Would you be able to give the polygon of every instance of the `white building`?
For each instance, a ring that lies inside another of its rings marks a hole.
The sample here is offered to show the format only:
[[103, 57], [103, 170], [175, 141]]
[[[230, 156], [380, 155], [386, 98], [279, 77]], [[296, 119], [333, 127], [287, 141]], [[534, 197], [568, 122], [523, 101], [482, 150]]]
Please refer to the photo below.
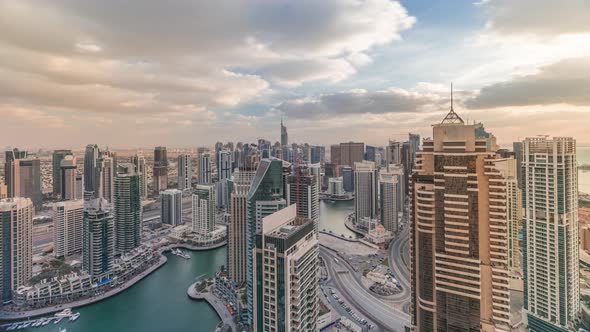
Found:
[[215, 224], [215, 214], [216, 210], [215, 205], [215, 185], [209, 185], [199, 184], [196, 188], [195, 192], [192, 196], [192, 219], [193, 231], [201, 235], [207, 235], [214, 230]]
[[344, 187], [343, 186], [343, 181], [342, 177], [337, 177], [333, 178], [329, 178], [328, 181], [328, 194], [330, 195], [337, 196], [341, 196], [345, 195]]
[[355, 200], [355, 220], [359, 221], [363, 218], [368, 217], [372, 219], [377, 217], [378, 205], [378, 172], [375, 166], [374, 162], [366, 161], [355, 163], [354, 179], [355, 187], [354, 185]]
[[55, 257], [66, 257], [75, 254], [81, 253], [82, 248], [83, 226], [83, 222], [84, 200], [73, 200], [56, 203], [53, 207], [53, 215], [54, 247], [54, 253]]
[[557, 137], [551, 139], [544, 137], [526, 138], [523, 145], [523, 190], [524, 200], [523, 229], [524, 237], [523, 262], [525, 297], [524, 310], [529, 329], [536, 331], [567, 331], [573, 328], [572, 324], [580, 310], [578, 203], [578, 186], [576, 156], [576, 142], [573, 138]]
[[404, 207], [399, 205], [398, 197], [400, 194], [399, 186], [403, 179], [395, 174], [385, 171], [381, 171], [379, 180], [380, 196], [380, 217], [381, 223], [387, 231], [394, 233], [398, 231], [398, 221], [399, 211]]
[[319, 283], [318, 262], [319, 246], [314, 230], [313, 221], [309, 219], [298, 217], [296, 206], [292, 205], [269, 216], [265, 217], [262, 223], [262, 232], [258, 235], [255, 248], [254, 271], [254, 301], [254, 331], [316, 331], [319, 313], [318, 294]]

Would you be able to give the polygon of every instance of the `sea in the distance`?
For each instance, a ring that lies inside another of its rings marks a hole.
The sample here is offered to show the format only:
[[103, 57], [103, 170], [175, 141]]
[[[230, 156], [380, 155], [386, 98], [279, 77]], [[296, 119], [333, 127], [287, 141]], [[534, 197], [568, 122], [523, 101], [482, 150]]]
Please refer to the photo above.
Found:
[[[212, 332], [220, 320], [216, 313], [206, 302], [190, 300], [185, 292], [199, 275], [213, 276], [218, 267], [226, 264], [226, 247], [209, 251], [190, 252], [190, 260], [167, 254], [168, 260], [162, 267], [120, 294], [95, 304], [72, 310], [82, 314], [76, 322], [63, 321], [57, 325], [51, 323], [43, 327], [23, 329], [18, 331], [58, 332], [60, 328], [66, 328], [68, 332], [127, 332], [135, 331], [148, 332], [179, 331]], [[344, 226], [345, 217], [354, 210], [352, 201], [345, 202], [320, 203], [320, 230], [332, 230], [334, 234], [356, 237], [356, 235]]]

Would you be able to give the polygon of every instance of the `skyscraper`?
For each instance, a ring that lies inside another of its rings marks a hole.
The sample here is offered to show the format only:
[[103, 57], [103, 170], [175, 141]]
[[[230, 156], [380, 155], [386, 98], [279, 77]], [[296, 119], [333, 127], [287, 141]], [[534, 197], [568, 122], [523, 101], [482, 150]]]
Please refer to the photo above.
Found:
[[20, 192], [19, 196], [31, 199], [36, 208], [40, 208], [42, 205], [41, 176], [40, 160], [36, 158], [28, 158], [16, 161], [19, 165]]
[[132, 161], [135, 166], [135, 170], [138, 175], [140, 179], [140, 194], [142, 199], [146, 199], [148, 195], [148, 186], [146, 161], [144, 156], [140, 154], [136, 154], [132, 159]]
[[55, 197], [62, 197], [62, 193], [61, 184], [62, 184], [61, 177], [61, 161], [67, 156], [72, 154], [72, 150], [55, 150], [52, 155], [52, 179], [53, 187], [52, 192]]
[[209, 153], [208, 152], [204, 152], [200, 154], [199, 155], [199, 162], [198, 183], [201, 184], [210, 184], [212, 183], [211, 172], [211, 158]]
[[262, 159], [257, 169], [248, 194], [248, 217], [247, 240], [247, 253], [248, 257], [247, 266], [247, 292], [249, 325], [252, 326], [254, 317], [254, 290], [253, 286], [254, 278], [253, 273], [254, 265], [252, 252], [255, 246], [256, 234], [261, 234], [263, 218], [285, 207], [287, 203], [283, 197], [284, 192], [283, 171], [283, 161], [274, 159]]
[[172, 226], [176, 226], [182, 224], [182, 191], [175, 189], [168, 189], [160, 192], [161, 202], [161, 222]]
[[364, 159], [368, 161], [372, 161], [375, 162], [376, 153], [376, 149], [374, 146], [370, 146], [368, 144], [365, 148], [365, 155]]
[[37, 209], [42, 206], [41, 177], [40, 160], [28, 155], [26, 151], [14, 150], [5, 152], [5, 183], [7, 187], [7, 197], [21, 197], [30, 198]]
[[335, 165], [337, 169], [337, 167], [342, 164], [341, 159], [341, 149], [339, 144], [335, 144], [330, 146], [330, 159], [331, 163]]
[[23, 197], [20, 193], [20, 172], [19, 168], [20, 164], [18, 160], [27, 158], [27, 154], [26, 151], [21, 151], [15, 148], [14, 150], [8, 151], [5, 152], [4, 181], [7, 187], [7, 197]]
[[325, 162], [325, 147], [323, 146], [311, 146], [311, 156], [310, 163], [313, 164], [318, 164], [323, 165]]
[[513, 142], [513, 146], [514, 158], [516, 160], [517, 168], [517, 180], [519, 188], [523, 187], [522, 183], [523, 183], [522, 175], [523, 147], [523, 142]]
[[296, 204], [297, 216], [309, 219], [313, 222], [315, 232], [319, 232], [319, 183], [316, 176], [311, 172], [311, 168], [304, 166], [298, 166], [295, 171], [296, 175], [289, 175], [286, 182], [287, 186], [286, 190], [287, 196], [286, 200], [288, 205]]
[[406, 169], [411, 173], [413, 166], [415, 163], [416, 152], [419, 150], [420, 146], [420, 135], [411, 133], [409, 133], [409, 146], [410, 158], [409, 165], [407, 165]]
[[78, 174], [76, 160], [76, 158], [71, 155], [66, 155], [62, 160], [60, 164], [60, 172], [59, 180], [61, 183], [57, 186], [61, 189], [59, 191], [62, 200], [74, 200], [78, 198], [80, 193], [78, 193], [78, 185], [76, 181]]
[[261, 232], [256, 235], [255, 261], [254, 268], [255, 300], [256, 316], [254, 320], [253, 331], [263, 332], [272, 331], [317, 331], [317, 321], [319, 313], [318, 293], [319, 289], [318, 257], [319, 249], [318, 241], [315, 235], [313, 221], [309, 219], [298, 217], [295, 205], [291, 206], [267, 216], [263, 219]]
[[517, 161], [513, 158], [503, 158], [495, 160], [495, 166], [505, 180], [506, 186], [507, 219], [508, 235], [508, 263], [511, 270], [511, 277], [521, 278], [521, 273], [520, 259], [521, 249], [519, 235], [522, 229], [522, 196], [517, 177]]
[[380, 209], [380, 220], [385, 229], [391, 232], [396, 233], [398, 230], [398, 213], [404, 207], [399, 205], [399, 199], [400, 191], [399, 189], [401, 178], [395, 174], [385, 171], [381, 171], [379, 175]]
[[54, 251], [55, 257], [65, 257], [81, 253], [83, 240], [83, 230], [84, 200], [70, 200], [57, 203], [53, 206], [53, 220], [54, 242]]
[[288, 138], [287, 127], [283, 125], [283, 121], [281, 118], [281, 145], [284, 147], [288, 146]]
[[167, 189], [168, 183], [168, 165], [167, 152], [166, 147], [159, 146], [154, 149], [154, 155], [153, 178], [153, 190], [156, 195], [161, 191]]
[[348, 166], [342, 166], [341, 165], [339, 174], [343, 181], [344, 190], [348, 192], [354, 192], [354, 172], [352, 167]]
[[402, 143], [397, 141], [392, 141], [390, 140], [386, 150], [387, 158], [387, 164], [401, 164], [402, 162]]
[[523, 161], [522, 165], [524, 213], [522, 226], [524, 235], [523, 256], [524, 286], [525, 291], [524, 308], [529, 329], [533, 331], [569, 331], [573, 329], [572, 323], [580, 309], [578, 202], [578, 187], [576, 153], [576, 143], [574, 139], [565, 137], [535, 137], [526, 139], [523, 143]]
[[228, 270], [230, 278], [237, 283], [242, 283], [246, 282], [247, 276], [247, 258], [248, 254], [247, 249], [248, 201], [248, 192], [253, 179], [256, 172], [247, 170], [239, 170], [234, 173], [234, 189], [231, 194], [230, 215], [230, 222], [228, 226], [228, 244], [227, 248], [228, 264]]
[[367, 217], [373, 219], [377, 218], [378, 206], [378, 171], [375, 166], [374, 162], [364, 161], [355, 163], [354, 180], [354, 190], [355, 196], [354, 200], [355, 204], [355, 219], [357, 223], [363, 218]]
[[100, 150], [96, 144], [88, 144], [85, 149], [84, 166], [84, 195], [85, 199], [98, 198], [99, 196], [98, 190], [99, 186], [97, 182], [99, 178], [96, 173], [98, 160], [100, 154]]
[[354, 167], [355, 163], [362, 162], [364, 159], [365, 150], [364, 152], [364, 143], [348, 142], [344, 143], [340, 143], [340, 153], [341, 165], [344, 165]]
[[117, 171], [115, 159], [106, 151], [106, 153], [101, 153], [97, 162], [95, 172], [96, 177], [97, 177], [95, 182], [98, 187], [94, 189], [98, 193], [98, 197], [102, 197], [112, 204], [114, 200], [114, 184]]
[[178, 190], [187, 190], [192, 188], [192, 159], [190, 154], [180, 154], [178, 157], [178, 163], [177, 161], [178, 169]]
[[215, 215], [216, 211], [215, 204], [215, 185], [209, 184], [198, 184], [192, 196], [192, 225], [193, 231], [201, 235], [206, 236], [215, 229]]
[[15, 197], [0, 200], [0, 238], [2, 241], [0, 247], [0, 302], [4, 303], [12, 299], [12, 292], [22, 285], [26, 284], [32, 276], [32, 256], [33, 242], [32, 240], [33, 232], [32, 228], [33, 224], [34, 207], [30, 198]]
[[115, 225], [110, 206], [106, 200], [102, 198], [85, 201], [83, 221], [82, 269], [92, 276], [93, 280], [99, 280], [111, 271], [113, 265], [115, 248]]
[[129, 251], [137, 247], [141, 244], [142, 210], [139, 189], [139, 176], [135, 171], [135, 166], [130, 163], [124, 163], [119, 165], [119, 172], [115, 178], [114, 187], [114, 212], [116, 253], [121, 254]]
[[442, 122], [433, 126], [433, 139], [423, 140], [423, 150], [417, 153], [415, 172], [412, 176], [412, 185], [410, 193], [412, 201], [411, 226], [412, 282], [412, 321], [418, 331], [510, 331], [510, 308], [506, 190], [505, 179], [495, 166], [495, 144], [487, 145], [487, 138], [476, 135], [476, 125], [466, 125], [452, 108]]
[[218, 162], [217, 166], [218, 180], [220, 181], [224, 179], [229, 179], [231, 176], [232, 172], [231, 159], [231, 155], [230, 151], [224, 150], [222, 150], [218, 152], [218, 156], [217, 160]]

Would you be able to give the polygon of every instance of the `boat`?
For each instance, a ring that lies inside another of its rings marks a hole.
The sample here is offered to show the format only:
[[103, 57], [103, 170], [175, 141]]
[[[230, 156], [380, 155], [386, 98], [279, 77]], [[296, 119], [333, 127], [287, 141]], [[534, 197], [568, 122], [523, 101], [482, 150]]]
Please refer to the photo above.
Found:
[[64, 329], [60, 328], [59, 331], [60, 332], [67, 332], [67, 329], [63, 328]]
[[75, 313], [75, 314], [69, 317], [70, 322], [71, 321], [74, 321], [78, 319], [80, 315], [80, 313]]
[[30, 326], [34, 321], [27, 321], [23, 324], [23, 328], [26, 328]]
[[65, 317], [60, 317], [56, 319], [54, 323], [55, 324], [59, 324], [57, 323], [61, 322], [61, 320]]
[[55, 317], [68, 317], [72, 315], [72, 312], [70, 308], [67, 308], [60, 312], [55, 314]]
[[47, 319], [40, 325], [44, 326], [49, 324], [51, 320], [52, 319]]

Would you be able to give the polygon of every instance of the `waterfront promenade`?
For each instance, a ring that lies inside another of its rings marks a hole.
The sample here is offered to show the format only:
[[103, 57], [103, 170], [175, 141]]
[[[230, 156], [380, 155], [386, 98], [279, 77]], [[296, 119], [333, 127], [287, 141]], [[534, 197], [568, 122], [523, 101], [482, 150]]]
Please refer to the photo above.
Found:
[[238, 331], [237, 327], [235, 323], [234, 318], [227, 309], [224, 303], [210, 292], [202, 293], [196, 291], [195, 286], [198, 282], [195, 282], [188, 287], [187, 294], [191, 299], [196, 300], [204, 300], [208, 302], [211, 307], [215, 310], [217, 314], [223, 322], [225, 326], [229, 326], [232, 331]]
[[205, 247], [199, 247], [184, 243], [178, 243], [159, 248], [158, 251], [160, 258], [158, 262], [129, 280], [123, 284], [111, 289], [108, 291], [99, 295], [68, 303], [63, 303], [56, 305], [32, 310], [14, 311], [8, 311], [0, 310], [0, 321], [20, 320], [40, 316], [47, 315], [61, 311], [66, 308], [74, 308], [86, 306], [107, 299], [120, 293], [132, 286], [158, 269], [167, 262], [167, 258], [163, 253], [174, 248], [180, 248], [195, 251], [203, 251], [216, 249], [226, 245], [225, 241]]
[[19, 320], [55, 313], [61, 311], [66, 308], [74, 308], [89, 305], [103, 300], [116, 295], [132, 286], [165, 264], [167, 260], [166, 256], [161, 255], [158, 262], [146, 270], [137, 275], [123, 284], [100, 295], [81, 300], [38, 309], [23, 311], [0, 311], [0, 320]]

